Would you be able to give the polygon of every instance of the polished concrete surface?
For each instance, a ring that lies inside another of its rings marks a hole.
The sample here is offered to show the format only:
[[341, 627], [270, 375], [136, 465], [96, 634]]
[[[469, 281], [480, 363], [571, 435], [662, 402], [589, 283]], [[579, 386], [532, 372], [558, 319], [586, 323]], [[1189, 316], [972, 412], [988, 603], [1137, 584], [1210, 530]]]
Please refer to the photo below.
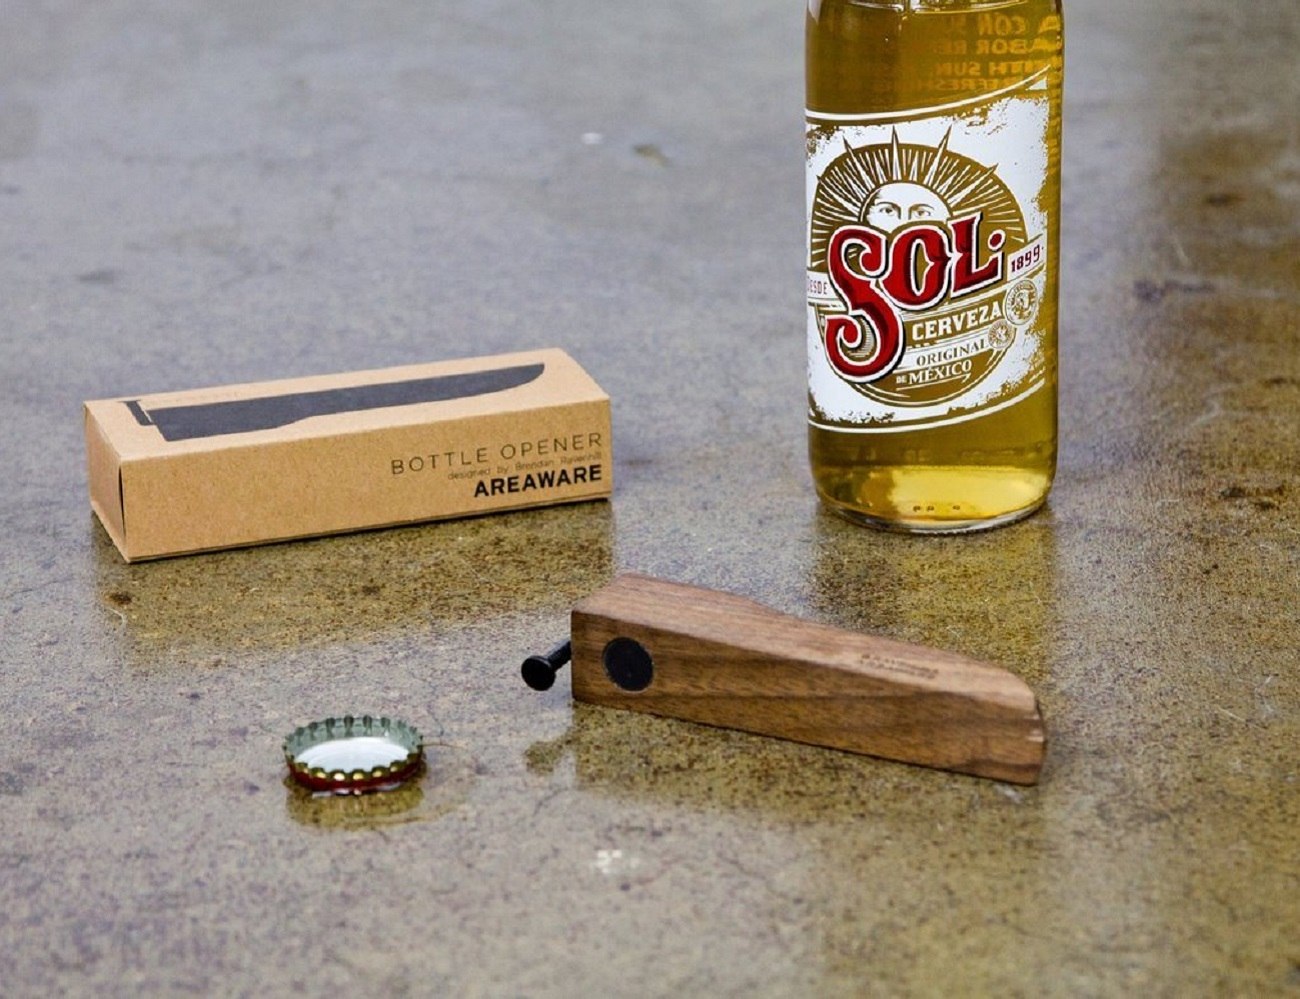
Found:
[[[918, 539], [869, 533], [818, 511], [804, 466], [801, 8], [792, 2], [542, 5], [320, 0], [72, 0], [6, 7], [0, 41], [1, 550], [0, 555], [0, 994], [170, 994], [581, 995], [1284, 995], [1300, 993], [1300, 624], [1300, 125], [1300, 10], [1293, 0], [1068, 0], [1061, 470], [1047, 510], [1021, 525], [969, 538]], [[126, 566], [87, 508], [79, 406], [82, 399], [545, 346], [568, 348], [613, 395], [617, 454], [614, 501]], [[1023, 788], [573, 703], [563, 683], [540, 695], [518, 681], [518, 660], [562, 636], [571, 604], [625, 569], [730, 590], [816, 620], [957, 650], [1013, 669], [1039, 692], [1051, 741], [1040, 785]], [[318, 801], [285, 786], [279, 742], [296, 723], [346, 711], [396, 713], [428, 733], [429, 774], [397, 794]]]

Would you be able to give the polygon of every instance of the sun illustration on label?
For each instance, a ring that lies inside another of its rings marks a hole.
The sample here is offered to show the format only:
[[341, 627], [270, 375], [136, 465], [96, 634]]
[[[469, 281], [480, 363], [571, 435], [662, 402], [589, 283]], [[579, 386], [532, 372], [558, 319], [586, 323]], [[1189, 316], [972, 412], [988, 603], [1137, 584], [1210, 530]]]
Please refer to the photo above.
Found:
[[845, 140], [845, 152], [829, 164], [822, 174], [815, 193], [811, 221], [811, 269], [825, 270], [828, 243], [834, 232], [842, 226], [864, 223], [886, 234], [916, 222], [943, 222], [980, 212], [985, 226], [1004, 232], [1009, 248], [1025, 244], [1028, 235], [1017, 200], [997, 175], [997, 165], [984, 165], [948, 149], [951, 129], [936, 146], [902, 143], [895, 128], [888, 143], [853, 147]]

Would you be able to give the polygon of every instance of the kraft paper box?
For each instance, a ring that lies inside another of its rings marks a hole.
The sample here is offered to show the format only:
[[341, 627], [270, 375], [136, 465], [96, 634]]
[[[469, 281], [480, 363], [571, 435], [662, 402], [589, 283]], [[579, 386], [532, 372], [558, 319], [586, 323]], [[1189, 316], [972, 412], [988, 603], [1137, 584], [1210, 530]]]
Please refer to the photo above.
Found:
[[86, 402], [85, 425], [91, 506], [123, 556], [131, 561], [296, 538], [609, 497], [612, 486], [612, 448], [609, 397], [563, 350], [547, 350], [363, 372]]

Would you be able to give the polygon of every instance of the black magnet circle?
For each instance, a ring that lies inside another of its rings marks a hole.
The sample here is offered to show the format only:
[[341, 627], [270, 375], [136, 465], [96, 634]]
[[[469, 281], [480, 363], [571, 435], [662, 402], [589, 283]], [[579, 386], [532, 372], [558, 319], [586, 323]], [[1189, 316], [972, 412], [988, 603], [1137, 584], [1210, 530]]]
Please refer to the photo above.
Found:
[[623, 690], [635, 692], [644, 690], [649, 687], [653, 679], [654, 667], [653, 661], [648, 651], [636, 640], [626, 637], [617, 637], [606, 645], [603, 652], [603, 661], [605, 670], [611, 681]]

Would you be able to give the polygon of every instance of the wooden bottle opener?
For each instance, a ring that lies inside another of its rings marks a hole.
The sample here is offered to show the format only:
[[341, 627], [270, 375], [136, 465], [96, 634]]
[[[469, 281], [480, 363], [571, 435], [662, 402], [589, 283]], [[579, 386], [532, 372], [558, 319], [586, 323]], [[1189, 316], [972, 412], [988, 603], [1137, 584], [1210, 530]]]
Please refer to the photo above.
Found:
[[1035, 784], [1044, 758], [1045, 732], [1034, 694], [1024, 682], [1007, 671], [952, 653], [833, 628], [779, 613], [743, 597], [627, 574], [578, 604], [572, 612], [572, 690], [575, 700], [660, 715], [1021, 784]]

